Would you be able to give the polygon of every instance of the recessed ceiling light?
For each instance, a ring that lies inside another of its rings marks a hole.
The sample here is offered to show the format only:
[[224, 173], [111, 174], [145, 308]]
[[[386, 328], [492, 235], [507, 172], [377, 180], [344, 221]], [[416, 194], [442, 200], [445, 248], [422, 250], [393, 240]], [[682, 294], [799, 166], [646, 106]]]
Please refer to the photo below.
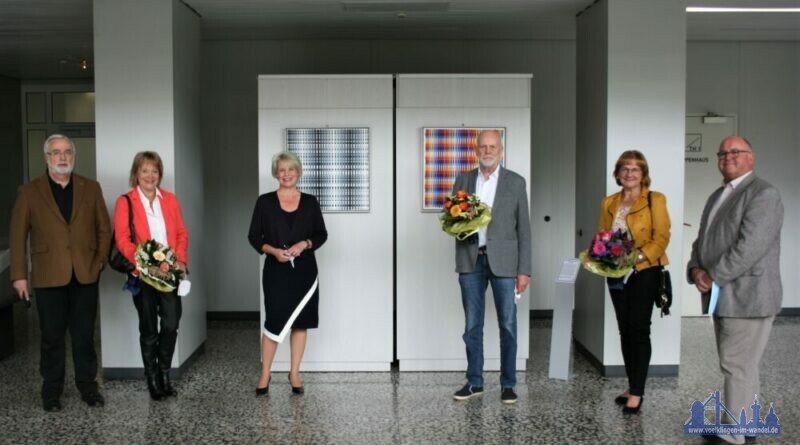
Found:
[[686, 8], [686, 12], [727, 12], [760, 13], [796, 13], [800, 12], [800, 8], [762, 8], [754, 7], [750, 8], [744, 7], [694, 7], [690, 6]]
[[357, 0], [347, 0], [341, 2], [343, 10], [349, 12], [366, 12], [370, 13], [389, 12], [440, 12], [449, 10], [450, 6], [450, 1], [434, 0], [418, 1], [393, 1]]

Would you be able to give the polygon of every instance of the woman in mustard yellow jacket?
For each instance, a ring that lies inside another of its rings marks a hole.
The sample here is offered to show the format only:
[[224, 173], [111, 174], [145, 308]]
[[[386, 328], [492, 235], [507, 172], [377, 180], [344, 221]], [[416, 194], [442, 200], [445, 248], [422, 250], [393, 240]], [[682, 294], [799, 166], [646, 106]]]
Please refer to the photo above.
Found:
[[650, 329], [654, 300], [659, 288], [661, 271], [669, 262], [665, 253], [670, 237], [670, 222], [664, 194], [649, 190], [651, 181], [647, 161], [640, 151], [630, 150], [622, 153], [616, 163], [613, 173], [617, 184], [623, 187], [621, 191], [605, 198], [601, 205], [598, 230], [626, 230], [632, 238], [639, 253], [634, 271], [627, 279], [608, 279], [608, 284], [619, 327], [622, 353], [629, 385], [628, 389], [614, 401], [623, 406], [623, 414], [637, 414], [641, 406], [651, 354]]

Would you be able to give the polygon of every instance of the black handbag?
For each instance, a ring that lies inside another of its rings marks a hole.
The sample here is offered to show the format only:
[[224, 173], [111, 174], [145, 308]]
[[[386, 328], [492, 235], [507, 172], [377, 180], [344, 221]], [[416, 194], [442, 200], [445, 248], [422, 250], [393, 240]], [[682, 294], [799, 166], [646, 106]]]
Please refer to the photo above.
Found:
[[672, 289], [670, 273], [666, 269], [662, 269], [660, 275], [660, 285], [654, 302], [655, 306], [661, 310], [661, 318], [665, 315], [670, 315], [670, 309], [672, 302]]
[[[659, 287], [654, 299], [654, 305], [661, 310], [660, 316], [670, 315], [670, 308], [672, 304], [672, 292], [671, 277], [669, 271], [662, 267], [660, 271]], [[652, 226], [652, 210], [650, 193], [648, 191], [648, 206], [650, 210], [651, 228]], [[660, 257], [659, 259], [659, 265], [660, 263]]]
[[[128, 274], [134, 270], [135, 266], [128, 261], [121, 252], [116, 245], [114, 233], [112, 231], [112, 238], [111, 247], [109, 252], [108, 263], [113, 270], [126, 274]], [[129, 212], [128, 217], [128, 223], [131, 240], [135, 245], [135, 235], [133, 222], [132, 205], [130, 198], [126, 195], [123, 195], [127, 200]]]

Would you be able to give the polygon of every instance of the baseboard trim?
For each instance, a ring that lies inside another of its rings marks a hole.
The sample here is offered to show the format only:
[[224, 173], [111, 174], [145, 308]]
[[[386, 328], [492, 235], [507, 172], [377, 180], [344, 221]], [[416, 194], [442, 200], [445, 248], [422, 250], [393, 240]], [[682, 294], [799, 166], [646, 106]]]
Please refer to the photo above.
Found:
[[800, 316], [800, 307], [792, 307], [790, 308], [782, 308], [782, 309], [778, 315], [781, 316]]
[[209, 311], [207, 314], [207, 321], [260, 321], [260, 313], [257, 311]]
[[553, 311], [554, 310], [551, 309], [547, 310], [530, 310], [530, 319], [552, 319], [553, 317]]
[[[122, 368], [107, 368], [103, 367], [103, 374], [104, 380], [137, 380], [144, 379], [144, 370], [142, 367]], [[170, 377], [173, 379], [178, 379], [182, 376], [184, 372], [188, 370], [199, 357], [199, 356], [205, 352], [205, 342], [203, 342], [180, 367], [171, 369], [170, 372]]]
[[[603, 377], [626, 377], [624, 365], [612, 365], [606, 366], [586, 348], [580, 342], [573, 340], [575, 351], [580, 353], [600, 372]], [[679, 365], [650, 365], [648, 371], [648, 377], [677, 377], [679, 374]]]

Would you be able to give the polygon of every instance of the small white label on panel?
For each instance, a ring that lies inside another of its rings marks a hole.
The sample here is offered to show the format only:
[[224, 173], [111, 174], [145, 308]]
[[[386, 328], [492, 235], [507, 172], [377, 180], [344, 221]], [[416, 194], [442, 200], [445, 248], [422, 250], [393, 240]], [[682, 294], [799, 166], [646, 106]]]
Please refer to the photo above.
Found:
[[556, 283], [563, 283], [574, 284], [577, 277], [578, 272], [580, 268], [580, 262], [576, 257], [571, 259], [567, 259], [562, 262], [561, 268], [558, 275], [556, 279]]

